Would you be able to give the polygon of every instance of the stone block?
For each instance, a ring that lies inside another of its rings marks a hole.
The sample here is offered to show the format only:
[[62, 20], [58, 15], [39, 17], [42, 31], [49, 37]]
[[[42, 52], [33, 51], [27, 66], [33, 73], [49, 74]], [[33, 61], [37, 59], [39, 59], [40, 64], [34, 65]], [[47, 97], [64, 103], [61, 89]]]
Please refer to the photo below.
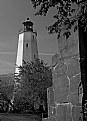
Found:
[[72, 121], [72, 105], [68, 104], [60, 104], [62, 105], [58, 105], [57, 110], [57, 118], [56, 116], [57, 120], [58, 121]]
[[55, 102], [59, 103], [60, 101], [60, 103], [65, 102], [67, 102], [68, 90], [69, 81], [67, 77], [68, 76], [63, 76], [54, 81], [53, 85], [55, 98]]
[[79, 89], [78, 91], [79, 84], [81, 81], [81, 75], [79, 75], [81, 74], [77, 75], [70, 80], [70, 91], [71, 93], [75, 92], [78, 93]]
[[79, 98], [78, 93], [70, 93], [68, 97], [68, 101], [74, 105], [80, 106], [81, 104], [79, 102]]
[[67, 109], [66, 113], [67, 111], [66, 116], [66, 121], [72, 121], [72, 105], [68, 104], [67, 106], [66, 104]]
[[76, 54], [77, 56], [79, 52], [78, 49], [79, 48], [78, 44], [75, 44], [75, 45], [69, 48], [70, 49], [65, 48], [61, 53], [61, 57], [64, 58], [69, 58], [67, 57], [71, 58], [75, 56]]
[[55, 102], [58, 103], [68, 102], [68, 90], [64, 90], [60, 92], [55, 92]]
[[81, 114], [82, 108], [81, 107], [77, 107], [73, 106], [72, 111], [72, 113], [73, 121], [80, 121], [81, 118], [82, 120], [82, 112]]
[[66, 39], [66, 47], [62, 54], [62, 57], [66, 56], [64, 57], [68, 56], [72, 56], [70, 57], [74, 56], [74, 55], [79, 53], [79, 43], [78, 32], [74, 33], [72, 31], [72, 36], [69, 37], [69, 39]]
[[68, 65], [68, 70], [67, 71], [69, 78], [71, 78], [77, 74], [81, 73], [80, 72], [80, 66], [79, 59], [75, 58], [71, 58], [73, 59], [70, 59], [70, 61]]
[[57, 80], [57, 70], [53, 70], [55, 71], [52, 71], [53, 83], [56, 78]]
[[72, 103], [74, 105], [81, 105], [79, 101], [79, 84], [81, 80], [80, 74], [78, 75], [77, 75], [70, 80], [69, 91], [68, 101]]
[[49, 111], [49, 117], [51, 117], [52, 115], [52, 117], [56, 115], [56, 107], [50, 106], [49, 105], [48, 111], [49, 109], [48, 113]]
[[[61, 89], [59, 90], [62, 91], [60, 90], [65, 88], [66, 89], [67, 88], [69, 84], [69, 79], [68, 81], [67, 75], [65, 75], [63, 76], [56, 79], [58, 80], [55, 80], [53, 86], [54, 90], [57, 89]], [[57, 88], [57, 87], [58, 87], [59, 88]]]
[[66, 45], [67, 49], [69, 49], [76, 44], [78, 44], [78, 38], [71, 37], [68, 39], [66, 39]]
[[49, 87], [47, 90], [48, 103], [48, 105], [53, 106], [55, 106], [54, 94], [54, 90], [53, 87]]
[[60, 61], [55, 68], [57, 74], [57, 78], [60, 78], [58, 77], [66, 75], [67, 67], [66, 63], [65, 65], [62, 61]]
[[42, 119], [42, 121], [49, 121], [49, 119], [47, 117], [46, 119]]
[[50, 117], [48, 121], [56, 121], [56, 117]]
[[57, 108], [57, 118], [56, 116], [57, 120], [58, 121], [66, 121], [66, 110], [67, 110], [65, 106], [61, 105], [58, 105]]

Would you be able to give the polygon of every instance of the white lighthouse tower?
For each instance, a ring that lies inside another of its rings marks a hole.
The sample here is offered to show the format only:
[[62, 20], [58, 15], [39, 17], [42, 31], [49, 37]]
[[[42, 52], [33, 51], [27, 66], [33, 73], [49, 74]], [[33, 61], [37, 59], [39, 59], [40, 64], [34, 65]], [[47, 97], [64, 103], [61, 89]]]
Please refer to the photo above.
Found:
[[20, 65], [21, 67], [23, 63], [23, 59], [25, 62], [30, 62], [30, 61], [34, 62], [37, 57], [38, 59], [38, 54], [37, 39], [37, 34], [33, 29], [33, 22], [30, 21], [28, 17], [27, 20], [23, 22], [23, 29], [20, 33], [19, 31], [18, 46], [17, 57], [16, 62], [16, 66], [15, 73], [18, 73], [19, 72], [18, 68]]

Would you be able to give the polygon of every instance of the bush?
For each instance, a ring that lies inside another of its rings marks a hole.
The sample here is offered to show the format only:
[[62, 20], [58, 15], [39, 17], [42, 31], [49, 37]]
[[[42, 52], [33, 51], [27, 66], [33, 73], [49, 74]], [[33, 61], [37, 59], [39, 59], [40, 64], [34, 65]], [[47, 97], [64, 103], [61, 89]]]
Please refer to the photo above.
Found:
[[[36, 112], [42, 113], [43, 111], [43, 109], [40, 109], [41, 105], [46, 104], [47, 99], [47, 95], [46, 94], [47, 88], [51, 86], [52, 84], [52, 73], [50, 67], [41, 60], [37, 59], [36, 60], [33, 64], [33, 62], [27, 63], [29, 62], [24, 62], [23, 66], [20, 66], [19, 69], [19, 74], [15, 76], [17, 84], [16, 89], [15, 87], [14, 103], [13, 101], [15, 109], [16, 110], [20, 112], [33, 111], [31, 112], [38, 113]], [[46, 106], [48, 105], [44, 105]]]

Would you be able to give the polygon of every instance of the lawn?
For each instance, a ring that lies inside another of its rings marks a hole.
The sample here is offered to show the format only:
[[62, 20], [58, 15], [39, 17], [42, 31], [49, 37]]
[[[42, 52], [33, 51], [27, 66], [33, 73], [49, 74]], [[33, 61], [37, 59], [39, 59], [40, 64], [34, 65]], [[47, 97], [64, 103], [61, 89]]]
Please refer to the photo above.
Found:
[[39, 115], [29, 114], [14, 114], [4, 113], [0, 113], [0, 121], [42, 121], [41, 117], [37, 116]]

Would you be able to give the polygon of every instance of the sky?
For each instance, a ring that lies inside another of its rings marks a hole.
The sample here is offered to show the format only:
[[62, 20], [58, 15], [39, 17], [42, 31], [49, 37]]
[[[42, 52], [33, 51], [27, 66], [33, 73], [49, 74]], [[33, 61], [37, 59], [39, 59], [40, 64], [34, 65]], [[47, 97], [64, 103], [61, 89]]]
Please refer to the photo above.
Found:
[[55, 14], [55, 9], [51, 9], [47, 15], [46, 17], [36, 16], [34, 15], [36, 11], [36, 10], [33, 9], [32, 5], [31, 5], [29, 0], [0, 0], [0, 74], [10, 73], [14, 73], [16, 60], [17, 49], [18, 39], [18, 33], [19, 31], [22, 27], [22, 23], [28, 16], [32, 22], [33, 21], [35, 29], [36, 29], [38, 34], [37, 41], [38, 45], [39, 57], [40, 59], [44, 60], [45, 63], [49, 63], [47, 64], [50, 65], [52, 64], [52, 56], [58, 51], [57, 46], [57, 36], [56, 34], [52, 35], [49, 35], [47, 29], [46, 31], [46, 26], [48, 26], [52, 24], [55, 21], [52, 16], [53, 15]]

